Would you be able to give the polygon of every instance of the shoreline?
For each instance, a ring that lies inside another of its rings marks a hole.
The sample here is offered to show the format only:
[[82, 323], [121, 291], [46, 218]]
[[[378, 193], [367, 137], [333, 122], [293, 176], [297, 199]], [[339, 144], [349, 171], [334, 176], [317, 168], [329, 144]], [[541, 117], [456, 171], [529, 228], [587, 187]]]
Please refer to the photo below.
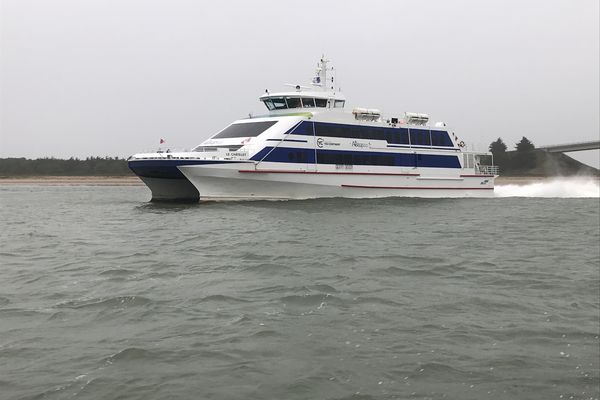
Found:
[[[19, 177], [8, 177], [4, 176], [0, 178], [0, 186], [9, 185], [37, 185], [60, 186], [144, 186], [144, 183], [136, 176], [41, 176]], [[564, 176], [542, 177], [504, 176], [499, 176], [494, 183], [497, 185], [506, 185], [510, 184], [517, 185], [522, 185], [557, 180], [566, 180], [591, 179], [600, 182], [600, 177], [596, 176]]]
[[7, 185], [33, 185], [56, 186], [144, 186], [144, 183], [136, 176], [41, 176], [19, 177], [5, 177], [0, 177], [0, 186]]

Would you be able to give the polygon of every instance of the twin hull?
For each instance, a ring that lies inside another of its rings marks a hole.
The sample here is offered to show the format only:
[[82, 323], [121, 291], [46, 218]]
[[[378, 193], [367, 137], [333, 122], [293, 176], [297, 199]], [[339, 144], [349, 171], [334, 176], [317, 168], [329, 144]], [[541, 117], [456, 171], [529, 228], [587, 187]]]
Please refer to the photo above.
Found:
[[338, 171], [280, 170], [281, 164], [264, 162], [257, 169], [254, 162], [226, 162], [218, 164], [180, 165], [176, 167], [182, 176], [172, 177], [140, 177], [152, 192], [152, 201], [252, 200], [307, 199], [325, 197], [371, 198], [384, 197], [493, 197], [494, 175], [429, 176], [425, 168], [416, 168], [405, 173]]

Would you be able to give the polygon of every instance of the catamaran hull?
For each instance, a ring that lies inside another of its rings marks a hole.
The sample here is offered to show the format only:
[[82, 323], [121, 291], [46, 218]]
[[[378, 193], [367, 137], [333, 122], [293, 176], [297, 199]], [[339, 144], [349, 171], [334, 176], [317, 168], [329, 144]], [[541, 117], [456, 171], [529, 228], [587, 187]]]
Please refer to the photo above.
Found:
[[185, 178], [179, 179], [160, 178], [144, 177], [140, 176], [141, 179], [151, 191], [151, 201], [156, 202], [198, 202], [200, 198], [199, 192], [194, 185]]
[[127, 163], [129, 167], [146, 185], [150, 189], [152, 196], [151, 201], [193, 202], [199, 202], [199, 194], [196, 188], [181, 172], [177, 167], [182, 164], [189, 161], [184, 160], [162, 159], [154, 160], [132, 160]]
[[285, 171], [269, 169], [245, 169], [238, 166], [222, 166], [183, 166], [179, 167], [184, 176], [194, 185], [200, 194], [200, 201], [223, 200], [268, 200], [305, 199], [335, 197], [358, 198], [403, 197], [448, 198], [462, 198], [467, 197], [478, 198], [493, 197], [494, 176], [423, 177], [418, 172], [403, 174], [318, 171]]
[[402, 115], [385, 117], [377, 109], [353, 108], [352, 113], [344, 112], [345, 96], [327, 82], [328, 60], [321, 58], [311, 87], [296, 85], [294, 90], [275, 93], [266, 92], [259, 98], [269, 110], [269, 115], [251, 116], [233, 122], [190, 151], [159, 151], [134, 155], [129, 158], [129, 167], [149, 185], [155, 200], [200, 200], [304, 199], [330, 197], [366, 198], [389, 197], [491, 197], [498, 168], [483, 161], [492, 160], [492, 154], [467, 151], [466, 145], [443, 121], [430, 126], [428, 114], [407, 112]]

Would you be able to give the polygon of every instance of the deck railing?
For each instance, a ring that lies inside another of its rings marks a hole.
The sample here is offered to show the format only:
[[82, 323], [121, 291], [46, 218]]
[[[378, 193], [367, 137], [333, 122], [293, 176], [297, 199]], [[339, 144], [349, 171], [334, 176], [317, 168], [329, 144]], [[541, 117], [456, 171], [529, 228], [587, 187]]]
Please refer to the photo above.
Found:
[[499, 175], [499, 167], [494, 165], [479, 165], [478, 168], [478, 172], [482, 174], [489, 175]]

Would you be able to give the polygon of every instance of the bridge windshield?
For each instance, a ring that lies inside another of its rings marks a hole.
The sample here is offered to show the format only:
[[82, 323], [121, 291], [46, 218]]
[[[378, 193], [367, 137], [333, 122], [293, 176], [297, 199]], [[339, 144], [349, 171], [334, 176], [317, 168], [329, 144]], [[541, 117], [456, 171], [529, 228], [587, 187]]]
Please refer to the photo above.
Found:
[[[303, 108], [326, 108], [328, 105], [328, 100], [325, 98], [287, 96], [281, 97], [270, 97], [262, 100], [267, 108], [271, 111], [274, 110], [288, 109]], [[344, 101], [339, 100], [331, 101], [331, 106], [339, 107], [343, 107]]]

